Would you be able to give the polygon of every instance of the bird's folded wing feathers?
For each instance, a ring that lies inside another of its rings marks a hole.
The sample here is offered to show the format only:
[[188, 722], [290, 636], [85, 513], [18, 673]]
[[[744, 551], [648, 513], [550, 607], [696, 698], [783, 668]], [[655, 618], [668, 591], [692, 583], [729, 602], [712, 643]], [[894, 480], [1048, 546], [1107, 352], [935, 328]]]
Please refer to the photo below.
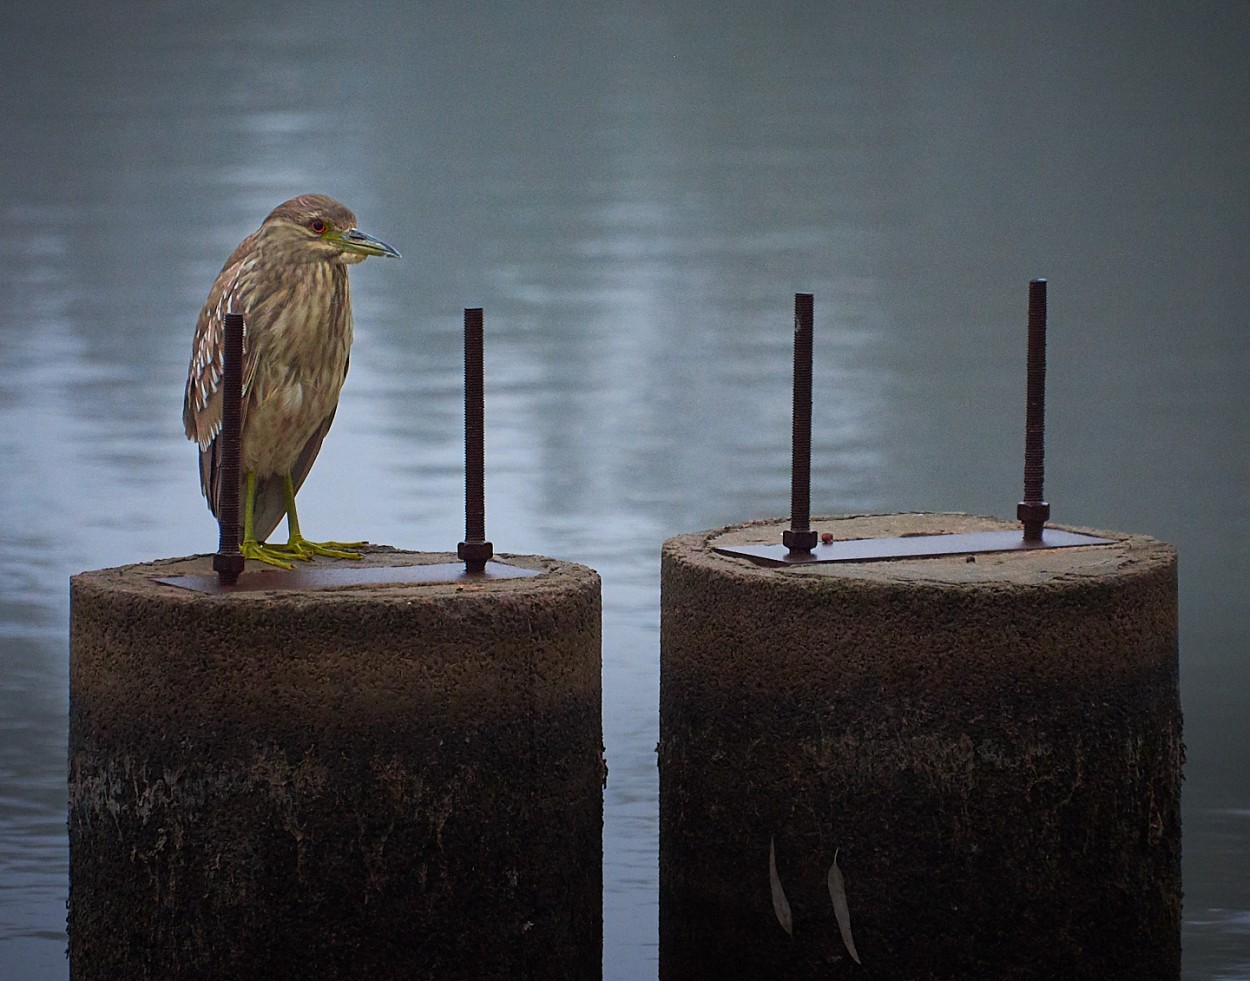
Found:
[[248, 342], [246, 320], [250, 299], [242, 285], [246, 261], [237, 257], [243, 250], [242, 244], [214, 282], [197, 322], [184, 400], [183, 420], [186, 437], [198, 442], [201, 452], [201, 485], [205, 496], [214, 501], [213, 445], [222, 425], [222, 391], [224, 335], [224, 315], [228, 312], [242, 312], [246, 318], [243, 343], [241, 430], [246, 427], [247, 399], [256, 371], [255, 347]]

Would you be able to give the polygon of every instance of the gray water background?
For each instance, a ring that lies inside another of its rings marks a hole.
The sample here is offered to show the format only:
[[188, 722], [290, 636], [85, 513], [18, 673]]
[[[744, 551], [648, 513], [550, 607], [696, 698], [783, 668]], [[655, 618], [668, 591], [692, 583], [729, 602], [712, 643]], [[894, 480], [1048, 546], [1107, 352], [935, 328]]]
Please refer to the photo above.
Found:
[[180, 403], [194, 319], [223, 257], [281, 199], [314, 189], [348, 202], [365, 228], [405, 254], [353, 269], [357, 338], [340, 414], [299, 501], [306, 532], [443, 551], [462, 538], [461, 308], [487, 308], [488, 534], [499, 550], [548, 554], [594, 566], [604, 577], [605, 978], [655, 978], [657, 925], [658, 549], [666, 536], [788, 511], [791, 307], [796, 289], [816, 293], [815, 511], [957, 510], [1011, 516], [1020, 494], [1026, 280], [1051, 280], [1046, 491], [1057, 521], [1157, 535], [1180, 548], [1183, 693], [1189, 754], [1184, 789], [1185, 977], [1250, 978], [1250, 608], [1247, 585], [1250, 543], [1250, 247], [1250, 3], [701, 3], [398, 4], [242, 3], [5, 4], [0, 18], [6, 56], [0, 110], [0, 979], [64, 979], [65, 826], [68, 576], [89, 569], [215, 549], [215, 530], [198, 491], [194, 448], [181, 436]]

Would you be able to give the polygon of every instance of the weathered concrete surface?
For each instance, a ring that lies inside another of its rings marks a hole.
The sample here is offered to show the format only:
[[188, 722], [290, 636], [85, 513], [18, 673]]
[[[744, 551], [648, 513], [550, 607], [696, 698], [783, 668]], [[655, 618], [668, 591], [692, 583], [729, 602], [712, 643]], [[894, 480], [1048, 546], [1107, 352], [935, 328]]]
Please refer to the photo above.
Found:
[[[71, 583], [70, 811], [71, 883], [69, 914], [71, 967], [74, 978], [367, 978], [594, 977], [600, 974], [602, 781], [599, 578], [586, 567], [538, 557], [511, 556], [507, 561], [544, 570], [534, 578], [207, 595], [153, 582], [153, 577], [210, 572], [207, 556], [84, 573]], [[362, 561], [384, 565], [454, 561], [454, 556], [377, 549]]]
[[[768, 568], [711, 551], [718, 544], [779, 541], [784, 522], [763, 522], [672, 538], [663, 546], [660, 776], [661, 974], [665, 979], [786, 977], [981, 978], [1177, 978], [1179, 974], [1181, 717], [1178, 690], [1176, 559], [1173, 547], [1145, 537], [1098, 531], [1116, 545], [892, 562]], [[813, 527], [841, 539], [1002, 529], [1012, 524], [962, 515], [910, 514], [813, 520]], [[863, 968], [852, 964], [840, 939], [825, 878], [835, 854], [845, 879], [851, 924]], [[793, 910], [794, 937], [780, 929], [769, 897], [769, 838], [775, 838], [779, 876]]]

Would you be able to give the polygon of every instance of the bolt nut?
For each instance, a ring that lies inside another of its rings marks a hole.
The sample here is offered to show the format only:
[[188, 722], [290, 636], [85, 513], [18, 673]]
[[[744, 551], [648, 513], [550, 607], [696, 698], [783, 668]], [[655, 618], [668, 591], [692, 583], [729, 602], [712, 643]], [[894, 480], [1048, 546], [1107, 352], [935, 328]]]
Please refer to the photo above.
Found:
[[1022, 502], [1017, 505], [1017, 519], [1027, 524], [1032, 523], [1044, 524], [1050, 518], [1050, 505], [1045, 502]]
[[804, 530], [784, 529], [782, 536], [783, 544], [792, 552], [809, 552], [817, 545], [818, 533], [813, 530]]
[[491, 542], [482, 541], [462, 542], [457, 545], [457, 556], [464, 561], [468, 567], [481, 570], [489, 559], [493, 556], [493, 546]]
[[245, 567], [245, 558], [241, 552], [228, 553], [218, 552], [213, 555], [213, 569], [225, 584], [232, 585], [237, 583], [238, 577]]

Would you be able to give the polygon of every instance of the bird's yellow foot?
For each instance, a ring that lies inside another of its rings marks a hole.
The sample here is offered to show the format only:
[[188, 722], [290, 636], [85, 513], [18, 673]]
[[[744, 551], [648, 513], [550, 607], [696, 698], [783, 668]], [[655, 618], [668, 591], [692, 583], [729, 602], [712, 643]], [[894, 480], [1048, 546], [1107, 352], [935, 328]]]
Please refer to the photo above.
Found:
[[240, 546], [240, 550], [245, 559], [254, 559], [270, 565], [289, 570], [293, 568], [293, 564], [287, 561], [282, 557], [281, 546], [271, 546], [265, 543], [260, 543], [253, 539], [245, 539]]
[[[286, 544], [269, 546], [263, 546], [277, 556], [287, 556], [303, 561], [310, 561], [317, 555], [334, 558], [361, 559], [360, 553], [347, 550], [363, 547], [366, 542], [339, 542], [335, 541], [319, 542], [312, 542], [299, 535], [292, 535]], [[284, 562], [274, 564], [286, 564], [287, 569], [292, 567]]]

